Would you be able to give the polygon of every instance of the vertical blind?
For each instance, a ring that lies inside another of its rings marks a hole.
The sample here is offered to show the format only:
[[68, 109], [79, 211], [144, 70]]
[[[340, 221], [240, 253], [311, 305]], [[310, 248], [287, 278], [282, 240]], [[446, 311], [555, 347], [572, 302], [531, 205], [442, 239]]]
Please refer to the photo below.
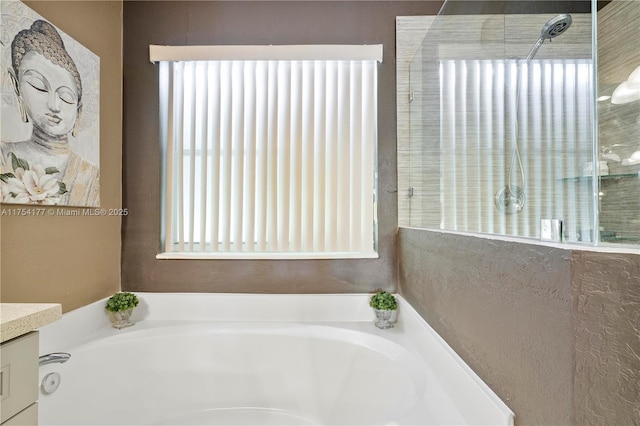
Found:
[[[441, 221], [443, 229], [493, 233], [540, 238], [540, 219], [563, 219], [569, 241], [591, 241], [594, 217], [591, 187], [583, 169], [593, 158], [591, 133], [592, 119], [592, 61], [585, 59], [566, 60], [541, 59], [526, 62], [514, 60], [445, 60], [440, 62], [441, 146]], [[522, 162], [522, 177], [516, 161], [511, 172], [512, 184], [522, 188], [526, 198], [525, 206], [520, 213], [507, 214], [496, 208], [495, 194], [507, 185], [509, 165], [513, 162], [512, 154], [516, 143]]]
[[269, 258], [376, 257], [375, 243], [377, 103], [377, 64], [375, 59], [322, 59], [267, 59], [159, 60], [160, 121], [164, 163], [163, 252], [157, 257], [244, 257]]

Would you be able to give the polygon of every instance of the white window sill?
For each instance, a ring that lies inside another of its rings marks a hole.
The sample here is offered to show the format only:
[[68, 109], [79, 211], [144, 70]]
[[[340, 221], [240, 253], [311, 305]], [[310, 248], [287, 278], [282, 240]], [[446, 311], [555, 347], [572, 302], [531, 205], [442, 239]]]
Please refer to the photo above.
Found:
[[203, 260], [209, 259], [214, 260], [289, 260], [316, 259], [374, 259], [379, 257], [377, 252], [372, 251], [370, 252], [311, 252], [303, 253], [281, 252], [265, 252], [261, 253], [253, 252], [166, 252], [157, 254], [155, 259], [180, 259]]

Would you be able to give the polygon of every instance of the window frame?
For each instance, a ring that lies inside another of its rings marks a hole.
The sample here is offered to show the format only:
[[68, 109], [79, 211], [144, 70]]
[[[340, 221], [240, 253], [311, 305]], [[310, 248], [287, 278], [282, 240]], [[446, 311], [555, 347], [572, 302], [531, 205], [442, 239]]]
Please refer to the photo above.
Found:
[[[378, 258], [377, 237], [377, 80], [376, 77], [373, 88], [374, 106], [372, 173], [373, 185], [371, 194], [373, 198], [371, 231], [373, 235], [373, 246], [371, 250], [359, 251], [212, 251], [201, 250], [175, 251], [169, 249], [173, 243], [168, 243], [167, 238], [170, 233], [166, 209], [172, 208], [168, 177], [171, 173], [170, 154], [168, 127], [166, 122], [168, 114], [162, 101], [160, 110], [162, 167], [161, 171], [162, 183], [161, 230], [161, 246], [156, 258], [161, 259], [335, 259]], [[364, 46], [352, 45], [252, 46], [158, 46], [150, 45], [150, 58], [152, 62], [174, 62], [196, 60], [202, 61], [207, 60], [317, 60], [321, 58], [328, 60], [367, 60], [382, 61], [382, 45], [368, 45]]]

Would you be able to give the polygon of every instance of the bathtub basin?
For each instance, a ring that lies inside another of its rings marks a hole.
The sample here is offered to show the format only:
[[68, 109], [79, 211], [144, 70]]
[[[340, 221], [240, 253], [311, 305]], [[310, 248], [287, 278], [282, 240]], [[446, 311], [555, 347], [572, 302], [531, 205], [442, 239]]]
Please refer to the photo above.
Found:
[[[380, 331], [373, 324], [365, 295], [179, 295], [137, 293], [142, 302], [134, 318], [136, 326], [121, 330], [110, 328], [103, 309], [103, 301], [64, 315], [63, 320], [41, 329], [41, 354], [57, 351], [69, 352], [73, 357], [66, 363], [41, 366], [40, 376], [56, 371], [62, 378], [59, 388], [49, 395], [39, 395], [40, 425], [350, 425], [513, 424], [513, 414], [420, 318], [402, 298], [396, 328]], [[177, 312], [172, 308], [176, 302], [190, 308]]]

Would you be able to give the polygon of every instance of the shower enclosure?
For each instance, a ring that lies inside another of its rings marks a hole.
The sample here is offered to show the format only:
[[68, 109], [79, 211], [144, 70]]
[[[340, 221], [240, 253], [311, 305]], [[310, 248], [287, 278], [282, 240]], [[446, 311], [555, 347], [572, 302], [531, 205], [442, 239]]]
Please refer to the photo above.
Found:
[[[613, 104], [610, 94], [627, 79], [633, 90], [633, 70], [640, 65], [640, 24], [628, 19], [636, 14], [640, 20], [640, 1], [614, 1], [606, 3], [568, 2], [573, 9], [559, 12], [556, 2], [530, 2], [531, 13], [522, 9], [524, 2], [511, 2], [521, 10], [509, 10], [509, 2], [446, 2], [438, 16], [433, 19], [408, 65], [408, 155], [399, 156], [399, 185], [400, 225], [406, 226], [503, 235], [591, 244], [640, 244], [640, 162], [633, 159], [640, 143], [640, 86], [637, 100], [631, 95], [624, 104]], [[599, 62], [625, 56], [610, 72]], [[625, 55], [615, 53], [628, 43], [636, 47], [624, 49]], [[553, 11], [540, 10], [544, 4], [554, 7]]]

